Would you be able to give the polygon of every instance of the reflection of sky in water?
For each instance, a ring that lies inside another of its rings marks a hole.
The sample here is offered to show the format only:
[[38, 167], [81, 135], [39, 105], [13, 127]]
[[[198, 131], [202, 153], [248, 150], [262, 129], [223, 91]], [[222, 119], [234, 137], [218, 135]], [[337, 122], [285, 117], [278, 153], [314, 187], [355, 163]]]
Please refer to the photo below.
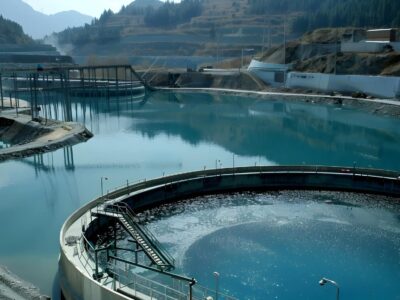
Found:
[[[242, 194], [222, 196], [208, 196], [174, 205], [169, 205], [152, 211], [155, 215], [148, 225], [178, 260], [178, 270], [196, 278], [202, 284], [214, 287], [213, 271], [218, 271], [221, 275], [220, 280], [222, 289], [241, 299], [327, 299], [335, 294], [333, 289], [319, 287], [318, 282], [322, 276], [331, 277], [340, 283], [342, 290], [341, 299], [397, 299], [400, 291], [397, 281], [400, 275], [400, 222], [398, 218], [400, 212], [398, 206], [394, 209], [389, 205], [377, 206], [372, 202], [383, 199], [372, 196], [323, 192], [282, 192], [275, 194]], [[173, 216], [167, 217], [171, 211]]]
[[[72, 103], [70, 107], [63, 106], [63, 99], [46, 95], [46, 108], [40, 111], [51, 117], [62, 119], [66, 107], [76, 121], [83, 122], [96, 136], [87, 142], [46, 154], [0, 164], [0, 239], [5, 242], [0, 243], [0, 264], [8, 266], [14, 272], [40, 286], [44, 293], [50, 294], [51, 283], [57, 268], [59, 230], [67, 217], [75, 210], [100, 194], [100, 177], [105, 176], [109, 178], [104, 184], [105, 190], [126, 184], [126, 180], [134, 181], [174, 173], [207, 168], [250, 165], [301, 164], [353, 165], [400, 170], [400, 145], [399, 120], [375, 116], [338, 107], [307, 104], [274, 100], [268, 101], [225, 95], [156, 93], [146, 98], [100, 100], [70, 98]], [[43, 106], [42, 94], [38, 103]], [[227, 219], [233, 211], [227, 211]]]

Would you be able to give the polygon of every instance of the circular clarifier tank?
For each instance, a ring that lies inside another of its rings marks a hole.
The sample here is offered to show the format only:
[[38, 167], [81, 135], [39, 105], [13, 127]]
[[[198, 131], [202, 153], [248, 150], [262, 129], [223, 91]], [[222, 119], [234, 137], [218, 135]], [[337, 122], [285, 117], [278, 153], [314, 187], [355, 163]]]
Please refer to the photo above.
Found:
[[[285, 191], [277, 193], [244, 193], [201, 197], [159, 207], [140, 214], [144, 221], [177, 260], [176, 272], [195, 277], [200, 283], [214, 289], [217, 283], [219, 290], [241, 299], [335, 299], [336, 289], [331, 285], [320, 286], [318, 282], [323, 276], [336, 281], [340, 286], [340, 299], [400, 299], [400, 287], [398, 283], [400, 276], [400, 212], [398, 199], [359, 194], [330, 192], [300, 191]], [[214, 272], [219, 272], [219, 277], [215, 278]]]

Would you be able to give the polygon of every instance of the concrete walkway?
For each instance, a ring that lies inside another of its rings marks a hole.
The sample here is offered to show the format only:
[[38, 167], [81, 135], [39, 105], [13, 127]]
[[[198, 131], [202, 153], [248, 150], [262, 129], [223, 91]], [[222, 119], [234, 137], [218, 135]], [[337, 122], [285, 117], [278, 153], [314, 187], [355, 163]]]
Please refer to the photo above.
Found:
[[277, 92], [260, 91], [246, 90], [226, 89], [222, 88], [175, 88], [161, 87], [157, 90], [167, 90], [191, 92], [208, 92], [212, 91], [217, 92], [223, 92], [239, 94], [247, 94], [263, 96], [278, 96], [304, 98], [327, 99], [335, 100], [340, 99], [346, 100], [359, 101], [373, 103], [386, 104], [391, 105], [400, 106], [400, 100], [385, 99], [381, 99], [373, 98], [375, 99], [359, 98], [354, 98], [349, 96], [337, 95], [331, 96], [333, 95], [313, 94], [299, 93]]
[[0, 149], [0, 162], [5, 160], [29, 156], [33, 154], [53, 151], [64, 146], [76, 144], [87, 140], [94, 135], [81, 124], [72, 122], [64, 122], [53, 120], [49, 120], [45, 121], [40, 119], [37, 121], [33, 121], [30, 115], [20, 114], [16, 115], [8, 111], [0, 113], [0, 119], [5, 119], [13, 124], [9, 126], [6, 126], [0, 134], [0, 138], [7, 143], [7, 139], [11, 141], [16, 137], [23, 142], [7, 148]]

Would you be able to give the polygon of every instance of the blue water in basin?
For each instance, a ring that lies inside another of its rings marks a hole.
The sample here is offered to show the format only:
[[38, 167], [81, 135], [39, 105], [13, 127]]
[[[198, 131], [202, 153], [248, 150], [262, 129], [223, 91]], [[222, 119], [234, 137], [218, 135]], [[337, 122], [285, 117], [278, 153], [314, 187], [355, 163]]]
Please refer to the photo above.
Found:
[[[58, 94], [38, 93], [38, 103], [42, 107], [41, 114], [60, 119], [69, 111], [74, 121], [83, 122], [95, 135], [88, 142], [27, 158], [0, 163], [0, 265], [5, 265], [20, 276], [38, 285], [45, 294], [51, 294], [51, 288], [58, 267], [59, 243], [59, 234], [62, 224], [71, 213], [89, 201], [100, 195], [100, 177], [107, 177], [104, 187], [104, 191], [142, 179], [158, 177], [168, 174], [209, 168], [232, 166], [261, 165], [312, 164], [358, 166], [400, 170], [400, 119], [378, 116], [335, 105], [310, 104], [279, 99], [263, 100], [246, 96], [200, 93], [154, 93], [147, 97], [111, 99], [81, 98], [70, 97], [68, 105]], [[184, 257], [185, 250], [179, 256]]]
[[[201, 197], [194, 200], [167, 206], [149, 213], [156, 216], [157, 220], [151, 219], [149, 226], [168, 247], [178, 260], [178, 271], [195, 277], [199, 283], [215, 290], [215, 282], [214, 271], [219, 273], [219, 290], [240, 299], [336, 299], [336, 288], [331, 285], [321, 287], [318, 283], [321, 278], [326, 277], [336, 281], [340, 285], [341, 299], [400, 299], [400, 287], [398, 283], [400, 276], [400, 231], [399, 208], [390, 204], [392, 200], [374, 196], [325, 192], [282, 192], [278, 194], [244, 194]], [[375, 203], [371, 205], [371, 201], [383, 201]], [[167, 216], [169, 211], [173, 212], [171, 216]]]

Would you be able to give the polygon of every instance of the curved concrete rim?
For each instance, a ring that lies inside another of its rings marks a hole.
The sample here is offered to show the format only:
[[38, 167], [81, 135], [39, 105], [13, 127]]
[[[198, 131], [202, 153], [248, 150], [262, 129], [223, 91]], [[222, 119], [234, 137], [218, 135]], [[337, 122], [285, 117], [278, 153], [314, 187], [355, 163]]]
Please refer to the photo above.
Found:
[[[88, 203], [74, 212], [64, 223], [61, 230], [59, 240], [61, 249], [60, 260], [60, 268], [67, 267], [70, 274], [66, 276], [67, 284], [79, 293], [79, 289], [69, 283], [71, 274], [75, 272], [74, 277], [78, 274], [91, 285], [91, 292], [95, 293], [98, 299], [131, 299], [104, 286], [79, 269], [67, 254], [66, 249], [66, 233], [71, 225], [76, 222], [93, 208], [106, 201], [127, 201], [134, 199], [139, 209], [145, 209], [150, 206], [156, 206], [169, 201], [176, 201], [182, 198], [186, 199], [199, 194], [211, 194], [243, 190], [249, 190], [260, 188], [264, 190], [287, 190], [291, 189], [302, 190], [331, 190], [372, 194], [381, 194], [400, 198], [400, 173], [393, 171], [347, 167], [305, 166], [254, 166], [250, 167], [229, 168], [195, 171], [142, 181], [116, 189], [104, 197], [100, 197]], [[174, 193], [170, 198], [166, 197], [156, 203], [148, 203], [145, 195], [152, 192], [165, 191], [172, 187]], [[204, 185], [208, 180], [214, 184], [216, 180], [220, 183], [225, 181], [226, 186], [214, 186], [210, 189]], [[188, 191], [187, 184], [203, 183], [203, 189], [196, 188]], [[183, 194], [176, 193], [176, 186], [183, 186]], [[143, 203], [138, 202], [134, 197], [140, 197], [144, 195]], [[249, 184], [256, 178], [262, 180], [254, 184]], [[66, 299], [82, 298], [73, 292], [76, 297], [66, 297]], [[108, 295], [104, 296], [102, 292], [107, 290]], [[235, 182], [235, 186], [230, 186], [231, 182]], [[94, 288], [99, 291], [93, 292]], [[86, 282], [84, 286], [86, 292]]]

